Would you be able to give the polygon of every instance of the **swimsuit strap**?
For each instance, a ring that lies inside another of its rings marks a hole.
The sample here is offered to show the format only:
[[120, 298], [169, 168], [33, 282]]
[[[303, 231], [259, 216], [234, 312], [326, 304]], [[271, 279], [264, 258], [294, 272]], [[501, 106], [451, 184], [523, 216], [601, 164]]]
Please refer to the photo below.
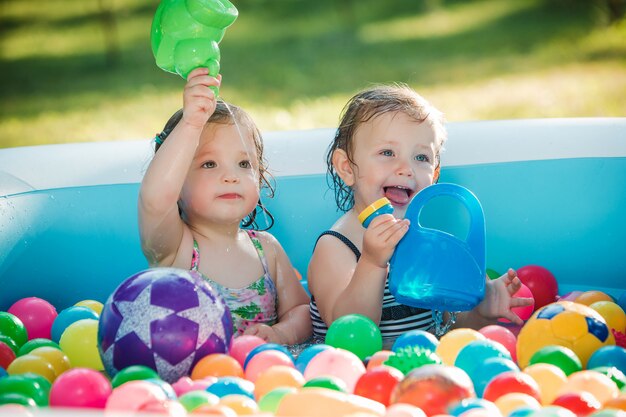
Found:
[[322, 236], [326, 235], [330, 235], [335, 237], [342, 241], [354, 254], [358, 262], [359, 258], [360, 260], [361, 253], [358, 248], [354, 244], [354, 243], [347, 238], [347, 237], [340, 233], [333, 230], [328, 230], [321, 233], [316, 242], [317, 243]]
[[199, 249], [197, 241], [196, 241], [194, 237], [193, 244], [193, 251], [191, 265], [190, 270], [198, 272], [200, 254], [199, 253]]
[[266, 256], [265, 256], [263, 248], [255, 230], [245, 229], [253, 244], [256, 250], [264, 270], [265, 275], [268, 277], [270, 276], [269, 268]]
[[[269, 271], [269, 267], [264, 252], [263, 248], [257, 236], [256, 231], [247, 229], [246, 231], [252, 242], [256, 250], [262, 265], [265, 275], [270, 276]], [[193, 251], [191, 265], [190, 270], [194, 271], [198, 271], [199, 264], [200, 258], [199, 247], [197, 242], [194, 237], [193, 244]]]

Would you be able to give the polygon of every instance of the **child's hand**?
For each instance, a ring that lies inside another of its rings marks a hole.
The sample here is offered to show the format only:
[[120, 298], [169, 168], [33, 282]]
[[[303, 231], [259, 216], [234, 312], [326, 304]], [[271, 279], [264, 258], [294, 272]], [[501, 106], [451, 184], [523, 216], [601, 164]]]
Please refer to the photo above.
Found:
[[392, 214], [383, 214], [374, 218], [365, 232], [363, 243], [363, 251], [362, 258], [381, 268], [386, 268], [389, 261], [392, 256], [396, 246], [408, 230], [409, 224], [409, 219], [396, 219]]
[[511, 311], [511, 308], [527, 306], [534, 302], [531, 298], [512, 297], [521, 287], [521, 282], [513, 269], [509, 269], [506, 274], [494, 280], [487, 279], [485, 291], [485, 297], [481, 303], [476, 307], [478, 313], [482, 316], [489, 319], [505, 318], [518, 325], [522, 325], [524, 323], [518, 315]]
[[264, 324], [260, 323], [256, 323], [251, 325], [244, 331], [243, 335], [251, 335], [259, 337], [269, 343], [285, 344], [284, 343], [282, 336], [278, 331], [271, 326]]
[[216, 78], [208, 75], [208, 68], [197, 68], [190, 73], [183, 94], [183, 121], [188, 124], [198, 128], [203, 128], [206, 123], [215, 110], [216, 106], [216, 97], [210, 86], [219, 86], [221, 83], [221, 74]]

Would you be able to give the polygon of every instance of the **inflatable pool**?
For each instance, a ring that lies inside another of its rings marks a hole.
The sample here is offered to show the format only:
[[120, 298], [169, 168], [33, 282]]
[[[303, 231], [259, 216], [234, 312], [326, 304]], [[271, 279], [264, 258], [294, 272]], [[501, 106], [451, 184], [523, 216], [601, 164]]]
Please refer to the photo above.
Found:
[[[626, 118], [592, 118], [468, 122], [448, 124], [449, 138], [442, 159], [441, 182], [457, 183], [471, 189], [481, 201], [485, 214], [487, 234], [487, 267], [498, 271], [534, 264], [548, 268], [557, 278], [560, 294], [575, 290], [597, 289], [618, 296], [626, 287]], [[84, 299], [104, 301], [117, 285], [130, 275], [147, 267], [139, 246], [136, 203], [139, 183], [153, 152], [151, 140], [125, 142], [89, 143], [0, 149], [0, 310], [5, 310], [19, 298], [35, 296], [48, 300], [59, 310]], [[275, 198], [265, 201], [276, 220], [272, 231], [282, 243], [306, 283], [307, 264], [318, 234], [330, 226], [339, 214], [326, 184], [324, 155], [334, 133], [332, 129], [270, 132], [265, 135], [267, 155], [277, 186]], [[441, 204], [440, 208], [425, 213], [425, 222], [431, 221], [452, 232], [463, 233], [463, 215], [454, 215], [456, 208]]]

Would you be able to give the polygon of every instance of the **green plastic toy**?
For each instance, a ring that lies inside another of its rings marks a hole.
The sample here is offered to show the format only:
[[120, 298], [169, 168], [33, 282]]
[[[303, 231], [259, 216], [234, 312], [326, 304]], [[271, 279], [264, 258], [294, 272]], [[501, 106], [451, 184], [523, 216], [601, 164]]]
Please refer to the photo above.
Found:
[[226, 29], [237, 19], [238, 11], [234, 5], [227, 0], [162, 0], [157, 9], [152, 23], [151, 34], [151, 45], [157, 66], [168, 72], [176, 73], [185, 79], [193, 69], [200, 67], [208, 67], [210, 75], [217, 76], [220, 71], [220, 51], [218, 45], [224, 36]]

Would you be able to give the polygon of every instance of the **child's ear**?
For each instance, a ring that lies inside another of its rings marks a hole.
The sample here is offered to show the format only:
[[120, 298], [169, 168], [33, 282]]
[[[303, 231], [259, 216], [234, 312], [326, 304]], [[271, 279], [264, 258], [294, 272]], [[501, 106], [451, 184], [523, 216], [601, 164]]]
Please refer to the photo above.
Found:
[[433, 184], [436, 184], [438, 182], [440, 174], [440, 165], [438, 165], [435, 169], [433, 177]]
[[344, 183], [348, 186], [352, 186], [354, 183], [354, 171], [350, 161], [345, 151], [341, 149], [337, 149], [333, 152], [332, 159], [332, 163], [335, 170]]

